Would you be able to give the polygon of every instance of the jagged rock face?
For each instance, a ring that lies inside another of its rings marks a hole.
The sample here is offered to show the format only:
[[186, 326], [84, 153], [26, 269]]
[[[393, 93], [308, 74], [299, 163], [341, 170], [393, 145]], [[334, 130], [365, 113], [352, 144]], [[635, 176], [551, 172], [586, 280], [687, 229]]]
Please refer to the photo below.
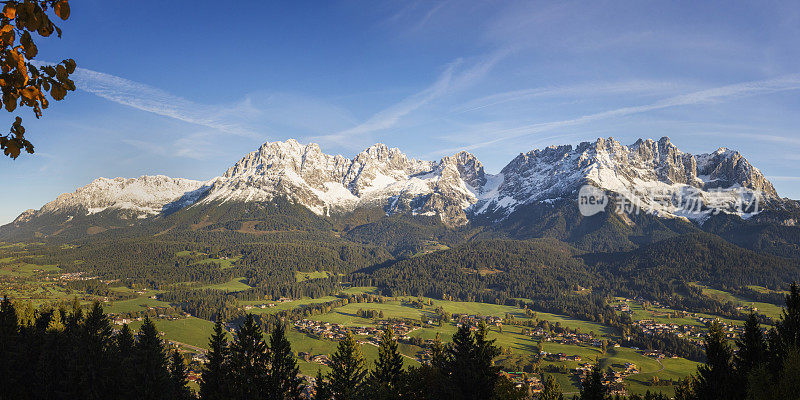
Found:
[[31, 221], [37, 215], [37, 210], [33, 209], [28, 209], [19, 215], [11, 224], [16, 227], [18, 227]]
[[462, 153], [435, 162], [410, 159], [398, 149], [379, 144], [369, 147], [351, 159], [324, 154], [317, 144], [303, 145], [294, 140], [264, 144], [256, 151], [246, 156], [213, 182], [202, 202], [270, 200], [277, 195], [285, 195], [299, 202], [318, 214], [328, 214], [332, 212], [347, 212], [361, 206], [382, 206], [389, 212], [410, 212], [418, 214], [439, 215], [447, 224], [462, 224], [467, 222], [464, 210], [477, 200], [473, 190], [485, 181], [485, 174], [479, 161], [472, 154]]
[[59, 196], [53, 201], [46, 204], [38, 211], [28, 210], [16, 220], [23, 218], [29, 219], [42, 214], [55, 214], [62, 213], [80, 215], [94, 214], [110, 209], [127, 210], [142, 216], [154, 215], [161, 212], [163, 206], [181, 197], [187, 192], [198, 188], [202, 183], [198, 181], [180, 178], [173, 178], [160, 175], [156, 176], [144, 176], [137, 178], [99, 178], [71, 193], [66, 193]]
[[[162, 213], [170, 213], [198, 203], [268, 201], [277, 196], [285, 196], [322, 215], [338, 212], [349, 212], [359, 207], [382, 207], [388, 213], [408, 213], [439, 216], [447, 225], [455, 226], [468, 223], [472, 215], [483, 214], [504, 218], [521, 205], [539, 202], [546, 203], [563, 199], [574, 200], [581, 185], [590, 184], [609, 192], [634, 194], [641, 189], [664, 189], [682, 193], [698, 189], [704, 197], [723, 189], [744, 189], [745, 195], [726, 195], [727, 204], [733, 204], [739, 196], [759, 194], [769, 199], [778, 199], [775, 189], [759, 170], [751, 165], [738, 152], [722, 149], [710, 154], [694, 155], [682, 152], [665, 137], [657, 141], [646, 139], [626, 147], [612, 138], [572, 145], [552, 146], [520, 154], [496, 175], [487, 174], [479, 160], [470, 153], [462, 152], [435, 162], [411, 159], [397, 149], [377, 143], [351, 158], [323, 153], [318, 144], [303, 145], [294, 140], [266, 143], [234, 164], [220, 177], [204, 182], [158, 176], [145, 176], [134, 179], [98, 179], [72, 193], [62, 195], [38, 211], [27, 210], [14, 221], [14, 226], [23, 225], [43, 214], [91, 215], [108, 209], [121, 210], [140, 218]], [[672, 207], [660, 207], [657, 214], [666, 217], [682, 216]]]
[[744, 187], [763, 192], [773, 197], [779, 197], [773, 186], [758, 169], [753, 166], [737, 151], [720, 148], [716, 152], [698, 156], [698, 174], [706, 177], [707, 187], [727, 187], [738, 184]]
[[[652, 193], [673, 193], [679, 196], [687, 196], [691, 193], [697, 193], [710, 204], [710, 197], [721, 195], [709, 191], [721, 189], [732, 189], [723, 195], [726, 206], [732, 209], [737, 200], [749, 201], [755, 192], [767, 198], [777, 198], [777, 193], [761, 172], [746, 161], [739, 153], [723, 149], [711, 154], [694, 155], [682, 152], [665, 137], [657, 141], [640, 139], [631, 146], [624, 146], [612, 138], [582, 143], [577, 146], [553, 146], [519, 155], [502, 170], [503, 180], [495, 197], [483, 199], [472, 210], [476, 213], [495, 212], [505, 216], [521, 204], [552, 201], [558, 199], [574, 199], [577, 189], [584, 184], [590, 184], [607, 191], [637, 197], [636, 201], [655, 210], [660, 215], [669, 217], [679, 215], [679, 207], [661, 206], [645, 195]], [[733, 192], [738, 188], [742, 188], [744, 193]]]

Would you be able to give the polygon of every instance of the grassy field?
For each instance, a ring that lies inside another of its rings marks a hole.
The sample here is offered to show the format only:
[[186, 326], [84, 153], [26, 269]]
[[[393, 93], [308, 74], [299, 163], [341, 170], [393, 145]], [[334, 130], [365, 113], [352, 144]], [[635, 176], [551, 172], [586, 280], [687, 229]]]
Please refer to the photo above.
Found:
[[723, 291], [706, 287], [703, 287], [703, 294], [709, 297], [725, 302], [731, 302], [741, 306], [757, 307], [759, 313], [766, 315], [771, 318], [776, 319], [780, 317], [782, 311], [782, 307], [771, 303], [757, 302]]
[[307, 272], [295, 271], [295, 278], [297, 282], [301, 282], [316, 279], [326, 278], [336, 275], [329, 271], [315, 271]]
[[228, 292], [234, 292], [246, 290], [252, 288], [245, 283], [246, 279], [242, 277], [236, 277], [225, 283], [215, 284], [211, 284], [200, 286], [199, 289], [209, 289], [220, 290]]
[[154, 299], [144, 296], [142, 296], [135, 299], [111, 302], [104, 305], [105, 312], [111, 314], [133, 312], [145, 310], [148, 307], [166, 307], [170, 305], [169, 303]]
[[226, 269], [232, 267], [234, 263], [242, 257], [238, 256], [229, 258], [212, 258], [208, 257], [208, 254], [201, 252], [184, 250], [174, 253], [178, 257], [193, 258], [198, 259], [193, 263], [198, 264], [202, 264], [215, 263], [219, 265], [220, 269]]
[[[307, 352], [313, 355], [328, 354], [333, 354], [336, 350], [338, 343], [334, 341], [316, 339], [292, 329], [287, 331], [287, 337], [292, 344], [292, 348], [295, 353], [302, 352]], [[301, 373], [312, 376], [316, 375], [317, 370], [321, 370], [324, 374], [329, 371], [329, 367], [319, 364], [306, 362], [300, 358], [298, 361]], [[361, 348], [367, 363], [368, 368], [374, 368], [374, 362], [377, 358], [377, 347], [370, 345], [362, 345]], [[404, 359], [406, 365], [418, 363], [408, 359]]]
[[[164, 332], [166, 338], [191, 345], [204, 348], [208, 347], [209, 338], [213, 331], [214, 323], [210, 321], [192, 317], [175, 320], [163, 320], [157, 319], [153, 321], [160, 332]], [[135, 321], [130, 324], [131, 329], [137, 332], [143, 322]]]

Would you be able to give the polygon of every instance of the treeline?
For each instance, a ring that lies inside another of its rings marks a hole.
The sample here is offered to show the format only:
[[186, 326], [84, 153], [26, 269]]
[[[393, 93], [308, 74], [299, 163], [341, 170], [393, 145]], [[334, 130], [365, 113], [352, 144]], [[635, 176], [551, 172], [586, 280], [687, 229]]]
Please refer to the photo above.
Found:
[[5, 297], [0, 304], [0, 393], [0, 399], [188, 399], [192, 396], [187, 386], [185, 360], [176, 352], [167, 351], [152, 321], [146, 318], [136, 337], [126, 325], [117, 333], [113, 332], [109, 320], [97, 302], [87, 314], [76, 304], [70, 311], [63, 309], [39, 311], [31, 322], [20, 325], [14, 305]]

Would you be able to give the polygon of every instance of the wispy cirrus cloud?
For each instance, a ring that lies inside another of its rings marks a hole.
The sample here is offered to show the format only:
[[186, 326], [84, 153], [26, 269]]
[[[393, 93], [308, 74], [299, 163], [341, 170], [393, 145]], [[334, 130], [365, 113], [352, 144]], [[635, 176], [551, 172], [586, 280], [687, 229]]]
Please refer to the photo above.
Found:
[[113, 75], [78, 67], [72, 77], [79, 89], [117, 103], [155, 114], [210, 128], [226, 133], [249, 137], [258, 137], [257, 133], [239, 122], [243, 118], [251, 116], [256, 112], [247, 100], [233, 106], [205, 105], [169, 93], [161, 89]]
[[473, 85], [485, 77], [498, 62], [510, 53], [506, 50], [499, 50], [469, 67], [461, 70], [464, 61], [460, 59], [453, 62], [446, 67], [433, 84], [418, 92], [376, 113], [365, 121], [353, 127], [336, 132], [332, 134], [312, 137], [312, 140], [335, 143], [344, 146], [350, 146], [357, 145], [354, 139], [363, 139], [371, 134], [395, 127], [404, 117], [438, 99], [457, 91]]
[[681, 95], [674, 96], [649, 104], [637, 106], [624, 107], [597, 113], [590, 114], [571, 119], [547, 122], [485, 132], [483, 137], [492, 137], [492, 139], [477, 142], [458, 147], [438, 150], [437, 154], [446, 154], [463, 150], [472, 150], [492, 145], [503, 141], [561, 128], [584, 124], [600, 120], [642, 113], [674, 107], [704, 104], [726, 101], [757, 95], [800, 89], [800, 74], [791, 74], [771, 79], [746, 82], [697, 91]]
[[771, 181], [781, 181], [796, 182], [800, 182], [800, 176], [770, 176], [766, 177]]
[[652, 95], [670, 93], [687, 87], [676, 82], [644, 80], [632, 80], [617, 82], [599, 82], [562, 86], [554, 86], [523, 89], [497, 93], [471, 100], [455, 109], [456, 113], [470, 112], [514, 102], [520, 102], [542, 98], [559, 97], [568, 97], [579, 98], [605, 96], [613, 96], [621, 94], [633, 94]]

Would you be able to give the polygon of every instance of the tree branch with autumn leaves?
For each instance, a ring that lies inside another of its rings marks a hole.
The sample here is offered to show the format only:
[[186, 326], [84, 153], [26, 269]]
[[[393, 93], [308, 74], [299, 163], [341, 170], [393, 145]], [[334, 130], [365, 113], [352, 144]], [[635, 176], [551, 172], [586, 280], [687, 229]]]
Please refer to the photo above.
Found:
[[[64, 99], [68, 92], [75, 90], [75, 83], [68, 77], [75, 71], [76, 65], [75, 60], [67, 59], [57, 64], [37, 67], [30, 62], [39, 53], [31, 33], [37, 34], [42, 37], [49, 37], [55, 32], [60, 39], [62, 33], [61, 29], [53, 23], [48, 15], [50, 11], [62, 20], [67, 20], [71, 14], [68, 0], [28, 0], [16, 1], [0, 1], [4, 5], [0, 21], [0, 89], [2, 93], [0, 106], [4, 107], [8, 112], [14, 112], [18, 106], [32, 108], [36, 119], [42, 117], [42, 111], [50, 106], [46, 95], [57, 101]], [[30, 154], [34, 153], [34, 146], [24, 136], [25, 130], [20, 117], [16, 116], [9, 133], [0, 137], [0, 148], [5, 156], [16, 159], [23, 149]]]

